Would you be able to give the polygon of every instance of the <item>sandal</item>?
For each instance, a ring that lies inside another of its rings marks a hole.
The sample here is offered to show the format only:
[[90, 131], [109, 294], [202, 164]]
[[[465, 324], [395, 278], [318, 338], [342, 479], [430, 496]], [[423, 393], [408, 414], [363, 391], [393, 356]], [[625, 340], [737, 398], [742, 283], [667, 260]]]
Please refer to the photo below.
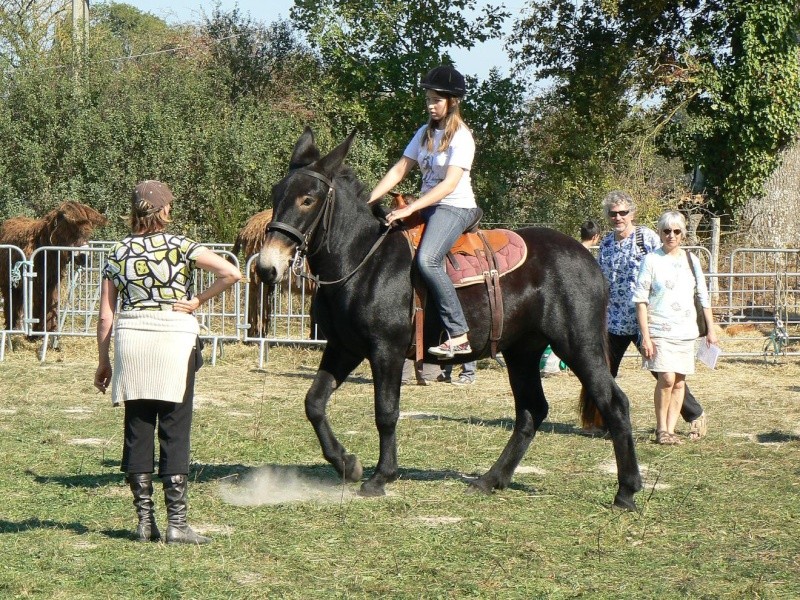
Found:
[[706, 436], [708, 428], [708, 419], [704, 411], [699, 417], [691, 422], [690, 425], [689, 439], [692, 441], [697, 441]]
[[660, 445], [675, 445], [675, 440], [674, 436], [666, 431], [656, 431], [656, 443]]

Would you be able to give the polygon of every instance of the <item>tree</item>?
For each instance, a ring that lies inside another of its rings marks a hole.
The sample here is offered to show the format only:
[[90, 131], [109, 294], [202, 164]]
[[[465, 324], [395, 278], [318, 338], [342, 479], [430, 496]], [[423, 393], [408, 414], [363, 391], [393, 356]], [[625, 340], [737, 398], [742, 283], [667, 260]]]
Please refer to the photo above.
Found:
[[688, 40], [681, 59], [687, 73], [667, 89], [665, 106], [678, 115], [670, 120], [661, 140], [664, 151], [680, 158], [688, 169], [699, 165], [705, 177], [706, 190], [717, 210], [736, 214], [750, 198], [761, 194], [765, 183], [780, 163], [780, 153], [797, 137], [800, 127], [800, 8], [794, 0], [772, 0], [764, 2], [750, 2], [733, 0], [716, 10], [708, 6], [705, 18], [695, 24], [696, 36]]
[[8, 74], [11, 70], [36, 59], [44, 51], [51, 40], [57, 23], [66, 13], [69, 0], [4, 0], [0, 5], [0, 73]]
[[216, 6], [211, 15], [203, 24], [203, 31], [208, 37], [213, 63], [228, 90], [232, 102], [236, 102], [245, 97], [254, 97], [258, 99], [275, 98], [289, 85], [317, 79], [320, 69], [311, 51], [300, 42], [287, 20], [279, 20], [267, 25], [255, 22], [249, 17], [243, 16], [237, 8], [227, 12]]
[[706, 190], [717, 212], [735, 211], [748, 196], [758, 192], [766, 177], [775, 168], [780, 150], [796, 135], [800, 121], [800, 86], [798, 82], [798, 38], [800, 9], [794, 0], [773, 0], [757, 3], [741, 0], [664, 0], [643, 2], [635, 0], [550, 0], [531, 3], [531, 13], [518, 23], [513, 41], [519, 49], [519, 69], [532, 68], [540, 75], [553, 78], [557, 96], [587, 125], [588, 141], [599, 151], [613, 147], [619, 127], [635, 102], [657, 108], [658, 116], [651, 131], [663, 155], [680, 158], [688, 172], [700, 165], [708, 183]]
[[291, 16], [294, 22], [306, 35], [309, 42], [319, 53], [328, 76], [327, 82], [337, 90], [337, 95], [360, 106], [370, 135], [384, 140], [387, 156], [396, 159], [419, 123], [423, 114], [422, 95], [418, 88], [419, 77], [437, 64], [453, 62], [447, 50], [454, 47], [471, 48], [477, 43], [501, 36], [501, 25], [509, 14], [497, 6], [484, 6], [480, 11], [476, 10], [477, 0], [421, 0], [414, 2], [399, 0], [296, 0]]

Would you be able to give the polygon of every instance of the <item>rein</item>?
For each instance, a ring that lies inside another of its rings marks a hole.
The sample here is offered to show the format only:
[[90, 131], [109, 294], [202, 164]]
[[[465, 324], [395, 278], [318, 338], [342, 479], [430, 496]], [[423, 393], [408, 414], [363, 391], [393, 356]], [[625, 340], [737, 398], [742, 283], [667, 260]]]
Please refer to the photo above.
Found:
[[[267, 231], [278, 231], [297, 241], [298, 245], [292, 263], [292, 270], [296, 275], [311, 280], [318, 286], [339, 284], [346, 281], [360, 269], [382, 244], [391, 228], [385, 223], [386, 229], [374, 243], [368, 252], [358, 265], [348, 274], [336, 280], [320, 280], [315, 274], [310, 276], [301, 271], [304, 259], [314, 255], [320, 251], [324, 245], [326, 249], [330, 251], [328, 235], [333, 215], [333, 208], [335, 201], [335, 188], [332, 180], [321, 174], [308, 169], [300, 168], [294, 172], [314, 177], [328, 186], [323, 208], [319, 211], [305, 234], [295, 227], [285, 223], [272, 221], [267, 226]], [[310, 241], [316, 234], [321, 223], [323, 231], [322, 236], [316, 249], [309, 254], [305, 254]]]

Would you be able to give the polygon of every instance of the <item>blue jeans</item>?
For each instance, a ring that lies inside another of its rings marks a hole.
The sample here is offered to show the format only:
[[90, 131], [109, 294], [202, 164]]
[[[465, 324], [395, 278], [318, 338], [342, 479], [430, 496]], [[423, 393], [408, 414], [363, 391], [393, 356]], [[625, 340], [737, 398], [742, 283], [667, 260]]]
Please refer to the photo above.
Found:
[[[461, 366], [460, 376], [470, 379], [474, 380], [476, 376], [477, 361], [471, 361], [463, 364]], [[443, 373], [448, 377], [452, 376], [453, 365], [448, 364], [443, 366], [442, 369]]]
[[467, 333], [468, 326], [454, 286], [446, 272], [444, 262], [446, 254], [475, 216], [477, 209], [467, 209], [438, 204], [422, 209], [422, 216], [426, 223], [425, 231], [417, 252], [417, 262], [421, 275], [427, 286], [432, 299], [437, 309], [443, 326], [451, 338]]

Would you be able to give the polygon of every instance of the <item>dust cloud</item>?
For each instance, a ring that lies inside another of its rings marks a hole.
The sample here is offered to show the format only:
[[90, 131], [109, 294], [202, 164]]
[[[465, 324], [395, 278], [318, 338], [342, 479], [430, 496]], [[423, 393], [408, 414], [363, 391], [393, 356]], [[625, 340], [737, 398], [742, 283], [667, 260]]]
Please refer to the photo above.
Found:
[[306, 501], [329, 502], [336, 502], [357, 497], [353, 489], [329, 479], [321, 479], [303, 476], [294, 468], [272, 466], [255, 469], [243, 476], [235, 483], [223, 483], [220, 487], [221, 496], [226, 503], [241, 506], [272, 505]]

